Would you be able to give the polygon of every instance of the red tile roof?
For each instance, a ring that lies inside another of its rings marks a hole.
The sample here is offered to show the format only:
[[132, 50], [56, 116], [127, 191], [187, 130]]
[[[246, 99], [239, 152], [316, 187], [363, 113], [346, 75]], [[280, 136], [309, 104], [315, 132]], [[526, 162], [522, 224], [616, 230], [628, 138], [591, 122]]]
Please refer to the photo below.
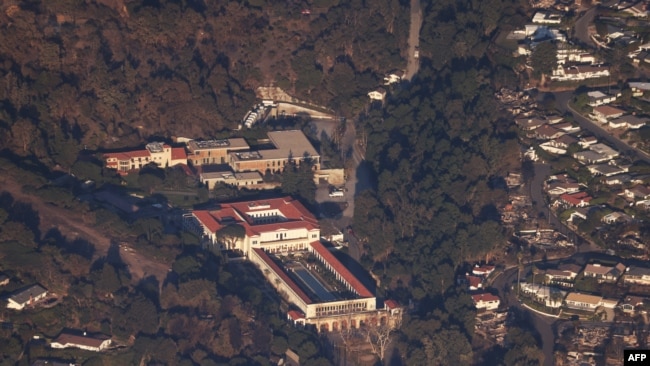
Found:
[[577, 192], [579, 193], [569, 194], [564, 194], [560, 196], [560, 199], [572, 205], [578, 205], [582, 203], [583, 202], [588, 203], [593, 199], [585, 192]]
[[305, 317], [305, 316], [302, 312], [295, 310], [291, 310], [288, 312], [288, 316], [292, 318], [291, 319], [295, 321], [297, 320], [304, 319]]
[[[250, 201], [222, 204], [221, 208], [217, 210], [207, 211], [194, 211], [195, 215], [210, 231], [214, 233], [222, 227], [221, 223], [225, 217], [231, 217], [245, 228], [247, 237], [258, 236], [265, 232], [273, 232], [283, 230], [288, 230], [301, 228], [305, 228], [309, 231], [319, 229], [318, 222], [314, 215], [309, 212], [300, 202], [289, 197], [273, 199], [261, 201]], [[253, 218], [249, 217], [246, 212], [255, 212], [255, 207], [266, 206], [269, 207], [260, 210], [271, 210], [275, 209], [279, 210], [288, 221], [271, 223], [264, 223], [256, 224]]]
[[470, 288], [472, 288], [477, 289], [481, 287], [482, 280], [479, 277], [468, 275], [466, 278], [469, 284]]
[[193, 211], [193, 215], [204, 225], [205, 225], [210, 232], [214, 233], [222, 227], [217, 221], [210, 213], [209, 211], [201, 210]]
[[187, 155], [184, 147], [174, 147], [176, 148], [172, 148], [171, 155], [171, 159], [174, 160], [187, 160]]
[[290, 287], [303, 302], [307, 304], [311, 304], [312, 302], [308, 295], [279, 267], [268, 255], [265, 251], [259, 248], [253, 248], [252, 250], [273, 270], [278, 277]]
[[478, 294], [472, 295], [472, 298], [475, 303], [481, 302], [485, 302], [496, 301], [500, 300], [498, 296], [493, 295], [489, 293], [485, 293], [481, 294]]
[[124, 152], [110, 153], [105, 153], [104, 156], [106, 159], [110, 158], [114, 158], [121, 161], [128, 160], [135, 158], [149, 157], [150, 156], [150, 152], [148, 150], [144, 149], [145, 150], [137, 150]]
[[604, 105], [594, 108], [593, 111], [601, 114], [605, 116], [611, 116], [624, 113], [626, 112], [622, 110], [608, 105]]
[[390, 300], [385, 300], [384, 303], [385, 307], [386, 307], [390, 310], [400, 307], [398, 303], [394, 300], [388, 299]]
[[375, 297], [352, 273], [322, 244], [318, 240], [310, 244], [313, 249], [345, 280], [357, 293], [361, 298]]

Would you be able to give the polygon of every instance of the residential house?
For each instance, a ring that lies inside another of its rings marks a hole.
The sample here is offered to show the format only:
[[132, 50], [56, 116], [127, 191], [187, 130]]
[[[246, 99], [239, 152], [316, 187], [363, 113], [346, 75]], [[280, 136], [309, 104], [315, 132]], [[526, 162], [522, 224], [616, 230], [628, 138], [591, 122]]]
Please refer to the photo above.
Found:
[[574, 137], [566, 134], [561, 136], [550, 141], [548, 141], [539, 145], [542, 149], [548, 152], [561, 155], [566, 153], [569, 146], [579, 141]]
[[627, 172], [628, 169], [615, 166], [611, 164], [597, 164], [595, 165], [591, 165], [587, 167], [591, 174], [595, 176], [603, 176], [608, 177]]
[[586, 137], [581, 137], [578, 142], [581, 147], [586, 148], [587, 148], [592, 145], [597, 143], [598, 141], [596, 137], [594, 136], [584, 136]]
[[593, 198], [586, 192], [580, 192], [576, 193], [570, 194], [565, 194], [561, 195], [559, 199], [556, 201], [556, 205], [564, 205], [570, 207], [584, 207], [589, 205], [589, 203]]
[[619, 152], [610, 147], [606, 145], [601, 143], [597, 143], [597, 144], [590, 145], [588, 149], [592, 151], [596, 152], [605, 156], [609, 159], [613, 159], [619, 156]]
[[610, 75], [608, 67], [587, 65], [574, 66], [565, 68], [563, 65], [559, 65], [556, 70], [552, 71], [551, 80], [560, 81], [576, 81], [594, 78], [607, 77]]
[[630, 88], [634, 97], [638, 97], [643, 96], [643, 94], [649, 91], [650, 91], [650, 82], [629, 82], [628, 85]]
[[584, 294], [572, 292], [567, 295], [565, 299], [566, 307], [574, 309], [595, 311], [597, 307], [601, 305], [602, 296], [597, 296]]
[[515, 123], [518, 127], [524, 131], [532, 131], [546, 124], [547, 122], [548, 121], [538, 118], [534, 117], [532, 118], [521, 118], [515, 119]]
[[547, 192], [550, 196], [555, 197], [559, 196], [563, 194], [570, 194], [579, 192], [580, 188], [579, 183], [575, 182], [555, 182], [547, 185]]
[[611, 158], [607, 156], [591, 150], [585, 150], [587, 151], [582, 151], [574, 153], [573, 156], [579, 162], [583, 164], [594, 164], [608, 162]]
[[632, 220], [632, 218], [626, 214], [622, 212], [613, 212], [604, 216], [601, 220], [603, 222], [607, 224], [613, 224], [617, 223], [628, 222]]
[[368, 95], [371, 100], [384, 101], [386, 94], [387, 93], [385, 89], [381, 87], [369, 92]]
[[558, 127], [554, 125], [560, 124], [564, 119], [562, 116], [561, 116], [553, 114], [549, 115], [546, 115], [545, 118], [546, 120], [549, 125], [553, 125], [557, 128]]
[[571, 212], [569, 217], [567, 221], [573, 224], [576, 219], [586, 220], [588, 215], [589, 209], [588, 207], [584, 207], [580, 208], [577, 208]]
[[390, 72], [384, 77], [384, 85], [388, 85], [396, 83], [399, 83], [404, 75], [404, 72], [400, 70], [394, 70]]
[[23, 310], [27, 306], [31, 305], [43, 299], [47, 296], [47, 290], [38, 284], [35, 284], [17, 291], [16, 291], [8, 297], [8, 301], [7, 308], [12, 309], [19, 310]]
[[564, 287], [573, 287], [573, 283], [575, 279], [580, 271], [580, 267], [573, 265], [566, 265], [568, 266], [561, 267], [557, 269], [550, 269], [546, 270], [545, 274], [546, 282], [550, 284], [558, 285]]
[[606, 177], [601, 181], [607, 185], [620, 185], [625, 184], [631, 182], [632, 178], [629, 174], [620, 174], [612, 176]]
[[574, 126], [572, 123], [568, 122], [563, 122], [565, 123], [561, 123], [554, 125], [554, 127], [566, 133], [573, 133], [581, 131], [579, 126]]
[[523, 283], [519, 286], [521, 286], [521, 291], [525, 294], [534, 298], [534, 300], [545, 305], [546, 306], [552, 308], [557, 308], [561, 307], [564, 299], [566, 295], [566, 292], [554, 287], [536, 284]]
[[615, 95], [611, 95], [604, 93], [600, 91], [591, 91], [587, 93], [589, 101], [588, 104], [593, 107], [596, 107], [614, 102], [618, 97]]
[[635, 296], [627, 296], [619, 303], [619, 307], [624, 313], [631, 314], [635, 314], [639, 308], [640, 308], [644, 305], [645, 299], [641, 297]]
[[624, 190], [624, 196], [629, 199], [636, 201], [646, 200], [650, 199], [650, 187], [643, 185], [638, 185], [631, 188]]
[[599, 283], [606, 282], [610, 282], [614, 283], [618, 281], [619, 277], [625, 272], [626, 267], [624, 264], [620, 263], [612, 267], [606, 266], [597, 263], [593, 264], [587, 264], [582, 274], [586, 277], [596, 278]]
[[482, 288], [482, 278], [476, 276], [466, 275], [466, 280], [470, 291], [474, 291], [478, 290]]
[[549, 140], [557, 138], [565, 134], [564, 132], [553, 127], [547, 124], [542, 126], [541, 126], [534, 131], [534, 135], [536, 139], [543, 140]]
[[85, 332], [67, 330], [63, 330], [57, 338], [50, 343], [50, 347], [55, 349], [76, 348], [91, 351], [98, 352], [108, 348], [111, 344], [111, 338], [104, 335], [89, 335]]
[[489, 293], [484, 293], [482, 294], [478, 294], [472, 295], [472, 299], [476, 308], [479, 310], [497, 310], [500, 304], [500, 300], [498, 296], [493, 295]]
[[647, 125], [650, 120], [649, 118], [645, 117], [639, 117], [635, 115], [627, 115], [619, 118], [625, 122], [628, 129], [639, 129], [644, 126]]
[[495, 269], [495, 266], [489, 265], [478, 265], [478, 264], [472, 269], [472, 273], [477, 276], [486, 277], [490, 275]]
[[624, 110], [607, 105], [602, 105], [597, 107], [593, 108], [592, 115], [594, 119], [602, 123], [607, 123], [607, 121], [623, 116], [625, 112]]
[[617, 118], [610, 121], [609, 120], [608, 126], [611, 128], [616, 129], [621, 128], [625, 128], [627, 127], [627, 123], [624, 119], [618, 118]]
[[634, 284], [641, 285], [650, 285], [650, 268], [648, 268], [631, 265], [632, 266], [628, 267], [623, 277], [623, 283], [626, 285], [630, 285]]

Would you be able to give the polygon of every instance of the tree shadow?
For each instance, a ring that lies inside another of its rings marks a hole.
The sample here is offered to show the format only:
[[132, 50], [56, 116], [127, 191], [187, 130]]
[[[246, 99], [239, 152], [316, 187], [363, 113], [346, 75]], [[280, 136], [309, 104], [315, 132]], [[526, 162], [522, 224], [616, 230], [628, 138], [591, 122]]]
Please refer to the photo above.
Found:
[[21, 222], [32, 231], [37, 242], [40, 242], [41, 234], [39, 227], [40, 223], [40, 217], [37, 211], [33, 209], [32, 205], [24, 202], [20, 201], [16, 202], [7, 210], [9, 214], [10, 219]]
[[160, 294], [159, 290], [160, 288], [160, 284], [158, 280], [155, 276], [151, 275], [142, 279], [137, 283], [136, 288], [142, 294], [149, 299], [160, 309]]
[[74, 240], [71, 242], [56, 228], [52, 228], [46, 232], [40, 245], [51, 245], [61, 249], [63, 253], [69, 253], [78, 255], [88, 260], [92, 259], [95, 253], [95, 246], [87, 240], [79, 238]]

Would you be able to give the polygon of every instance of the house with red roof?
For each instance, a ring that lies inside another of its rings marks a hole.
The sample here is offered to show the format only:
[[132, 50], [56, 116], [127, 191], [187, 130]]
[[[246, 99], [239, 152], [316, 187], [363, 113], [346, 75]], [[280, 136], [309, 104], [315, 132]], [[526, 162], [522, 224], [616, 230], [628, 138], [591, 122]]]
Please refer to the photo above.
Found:
[[500, 304], [500, 300], [498, 296], [493, 295], [489, 293], [478, 294], [472, 295], [472, 299], [476, 308], [479, 310], [497, 310]]
[[184, 148], [173, 148], [169, 145], [159, 142], [153, 142], [146, 145], [144, 149], [140, 149], [121, 152], [104, 153], [103, 156], [107, 168], [116, 170], [120, 174], [127, 174], [132, 171], [136, 171], [142, 168], [148, 164], [153, 163], [162, 168], [164, 168], [187, 163], [187, 155]]
[[558, 200], [555, 203], [556, 206], [561, 205], [565, 205], [571, 207], [584, 207], [588, 206], [590, 202], [593, 198], [586, 192], [578, 192], [571, 194], [562, 194]]

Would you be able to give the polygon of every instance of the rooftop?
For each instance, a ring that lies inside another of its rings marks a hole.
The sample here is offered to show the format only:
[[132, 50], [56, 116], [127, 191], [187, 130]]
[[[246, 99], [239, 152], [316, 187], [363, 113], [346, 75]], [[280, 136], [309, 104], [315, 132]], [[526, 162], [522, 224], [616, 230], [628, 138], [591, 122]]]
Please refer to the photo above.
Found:
[[318, 241], [314, 241], [310, 245], [323, 259], [328, 264], [343, 278], [343, 280], [349, 284], [359, 296], [363, 298], [374, 297], [374, 296], [340, 261], [322, 244]]
[[90, 347], [94, 347], [99, 348], [104, 341], [110, 339], [110, 337], [103, 335], [89, 335], [84, 332], [80, 334], [76, 332], [69, 331], [63, 330], [57, 338], [52, 341], [63, 345], [78, 345]]
[[187, 144], [191, 151], [201, 150], [218, 149], [248, 149], [249, 147], [245, 139], [241, 138], [229, 138], [231, 139], [208, 140], [193, 140], [188, 142]]
[[41, 286], [37, 284], [25, 288], [17, 291], [9, 297], [9, 298], [17, 303], [22, 304], [27, 302], [31, 299], [35, 297], [39, 296], [47, 292], [47, 290]]

